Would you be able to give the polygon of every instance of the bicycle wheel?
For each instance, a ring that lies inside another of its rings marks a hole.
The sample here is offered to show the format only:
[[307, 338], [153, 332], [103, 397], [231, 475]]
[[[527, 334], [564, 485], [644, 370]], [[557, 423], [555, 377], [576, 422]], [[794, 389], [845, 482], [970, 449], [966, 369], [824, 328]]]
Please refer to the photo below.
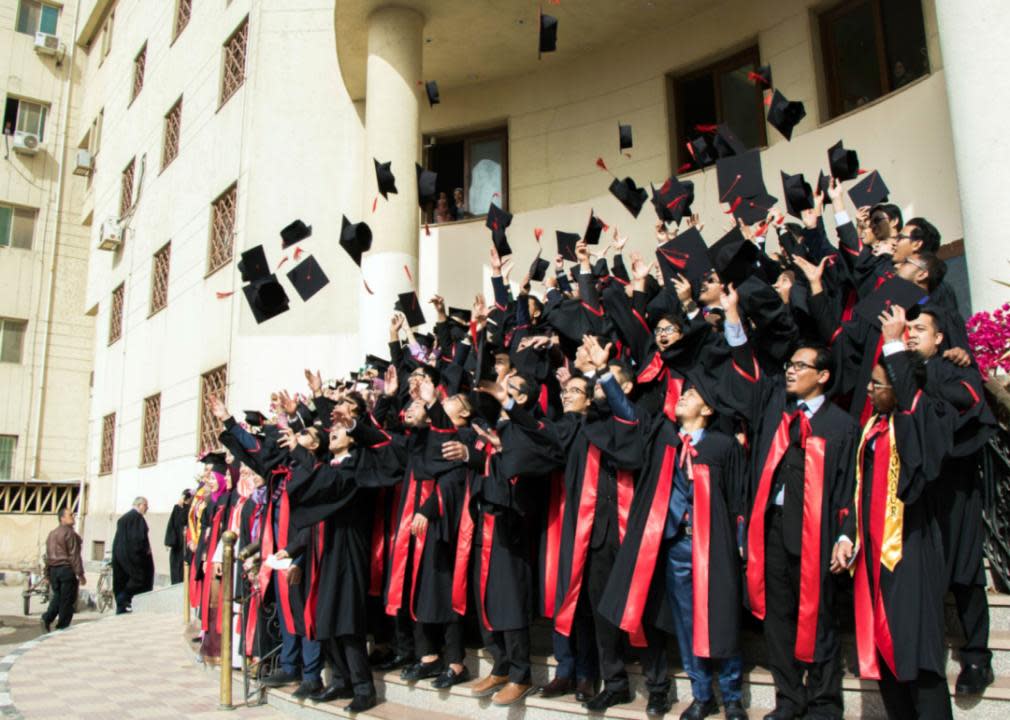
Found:
[[112, 595], [111, 588], [108, 587], [109, 583], [109, 578], [107, 574], [100, 575], [96, 589], [96, 603], [98, 611], [102, 614], [112, 607]]
[[25, 616], [30, 615], [30, 598], [31, 596], [30, 591], [23, 591], [23, 612]]

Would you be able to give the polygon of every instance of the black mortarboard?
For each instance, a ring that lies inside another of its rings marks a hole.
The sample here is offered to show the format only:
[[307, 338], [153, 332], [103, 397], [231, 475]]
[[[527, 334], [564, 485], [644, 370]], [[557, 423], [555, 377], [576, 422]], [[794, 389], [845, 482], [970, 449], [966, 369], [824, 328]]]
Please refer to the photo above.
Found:
[[503, 233], [511, 224], [513, 216], [499, 207], [499, 206], [492, 202], [490, 205], [486, 218], [486, 227], [494, 232], [499, 230]]
[[829, 148], [828, 153], [829, 163], [831, 175], [836, 178], [839, 182], [850, 180], [858, 176], [859, 172], [859, 163], [856, 151], [844, 149], [841, 139], [836, 144]]
[[766, 88], [772, 88], [772, 73], [770, 65], [764, 65], [757, 68], [757, 70], [749, 74], [750, 78], [757, 81]]
[[690, 208], [694, 200], [694, 185], [692, 181], [680, 181], [673, 175], [657, 190], [653, 185], [652, 190], [652, 203], [660, 220], [670, 223], [679, 223], [682, 218], [690, 213]]
[[372, 242], [372, 231], [366, 222], [352, 223], [343, 215], [340, 244], [360, 268], [362, 255], [370, 249]]
[[218, 465], [226, 465], [226, 456], [224, 452], [208, 452], [198, 458], [198, 462], [205, 464]]
[[539, 35], [538, 56], [543, 53], [556, 51], [557, 45], [557, 39], [558, 21], [556, 17], [539, 12]]
[[608, 265], [605, 257], [600, 257], [593, 265], [591, 271], [593, 276], [601, 278], [608, 277], [610, 274]]
[[271, 274], [243, 287], [243, 291], [253, 313], [255, 320], [259, 324], [275, 316], [287, 311], [289, 307], [289, 299], [284, 289], [278, 281], [275, 275]]
[[252, 427], [260, 427], [266, 422], [267, 418], [259, 410], [248, 410], [243, 411], [245, 416], [245, 423]]
[[577, 262], [577, 257], [575, 251], [575, 246], [580, 238], [579, 234], [561, 231], [556, 231], [557, 245], [557, 252], [566, 260]]
[[719, 198], [719, 203], [728, 203], [732, 208], [737, 198], [743, 198], [754, 197], [765, 192], [760, 153], [756, 148], [739, 155], [724, 158], [720, 158], [717, 162], [717, 174]]
[[438, 86], [435, 80], [425, 82], [425, 90], [430, 106], [433, 106], [440, 103], [440, 100]]
[[307, 301], [328, 284], [329, 280], [313, 255], [309, 255], [295, 267], [287, 273], [288, 279], [303, 301]]
[[399, 293], [395, 309], [403, 313], [409, 326], [413, 328], [425, 324], [425, 317], [416, 293], [417, 292], [412, 291], [404, 293]]
[[542, 282], [545, 278], [546, 274], [550, 267], [550, 262], [542, 258], [538, 255], [532, 263], [529, 272], [531, 282], [532, 281]]
[[805, 179], [802, 173], [791, 175], [781, 171], [784, 196], [787, 210], [790, 215], [801, 219], [803, 210], [813, 209], [814, 205], [813, 191]]
[[766, 192], [761, 192], [757, 196], [741, 198], [739, 203], [734, 205], [733, 216], [738, 219], [743, 220], [745, 224], [752, 225], [765, 219], [779, 200]]
[[366, 355], [365, 362], [366, 366], [374, 368], [380, 373], [384, 373], [390, 365], [390, 362], [377, 356], [369, 354], [370, 355]]
[[633, 216], [637, 218], [643, 205], [648, 198], [648, 192], [643, 188], [638, 188], [631, 177], [626, 177], [622, 180], [614, 179], [609, 188], [610, 191]]
[[282, 239], [282, 247], [287, 248], [296, 243], [311, 236], [312, 234], [312, 227], [306, 225], [301, 219], [297, 219], [291, 223], [280, 231]]
[[499, 401], [491, 393], [481, 390], [475, 390], [471, 394], [472, 405], [477, 415], [482, 418], [491, 428], [495, 427], [500, 417], [502, 407]]
[[452, 307], [448, 307], [448, 317], [456, 319], [466, 324], [470, 323], [472, 316], [472, 311], [468, 309]]
[[437, 192], [436, 189], [437, 173], [423, 168], [417, 163], [416, 168], [419, 204], [423, 208], [425, 203], [435, 201]]
[[706, 136], [702, 135], [690, 140], [687, 144], [687, 148], [696, 166], [700, 168], [703, 168], [714, 163], [717, 158], [717, 154], [715, 150], [709, 143]]
[[378, 189], [385, 200], [389, 193], [398, 194], [395, 182], [395, 178], [391, 170], [391, 162], [380, 163], [377, 159], [373, 158]]
[[829, 193], [830, 188], [831, 176], [827, 175], [822, 171], [819, 171], [819, 174], [817, 182], [816, 191], [823, 195], [823, 203], [826, 204], [833, 204], [832, 203]]
[[604, 229], [605, 225], [591, 210], [590, 216], [584, 236], [585, 242], [589, 245], [598, 245], [601, 234]]
[[775, 90], [768, 112], [768, 122], [778, 130], [787, 140], [791, 140], [791, 136], [794, 128], [806, 115], [805, 107], [801, 101], [788, 101], [779, 91]]
[[713, 267], [706, 244], [700, 232], [692, 226], [679, 235], [656, 248], [656, 256], [665, 282], [671, 282], [674, 275], [678, 274], [684, 276], [697, 287], [701, 280]]
[[888, 200], [889, 190], [878, 172], [874, 170], [858, 183], [849, 188], [849, 196], [856, 208], [875, 205]]
[[740, 155], [747, 152], [747, 146], [737, 137], [726, 123], [721, 123], [717, 127], [711, 144], [719, 158], [728, 157], [735, 155]]
[[878, 317], [887, 308], [893, 305], [898, 305], [907, 310], [922, 301], [927, 295], [926, 291], [915, 284], [903, 278], [896, 276], [886, 280], [879, 288], [855, 305], [854, 312], [875, 327], [880, 327]]
[[725, 235], [708, 249], [709, 256], [723, 283], [731, 283], [738, 286], [755, 271], [758, 254], [758, 248], [754, 243], [746, 239], [739, 228], [735, 226]]
[[632, 126], [629, 124], [619, 124], [619, 150], [622, 151], [633, 148]]
[[783, 303], [776, 290], [757, 274], [752, 274], [743, 280], [737, 287], [740, 308], [743, 314], [749, 318], [759, 327], [764, 327], [782, 307]]
[[267, 261], [264, 249], [262, 245], [258, 245], [241, 253], [241, 259], [237, 265], [243, 282], [254, 282], [270, 275], [269, 267]]
[[430, 351], [435, 347], [435, 339], [433, 334], [429, 333], [415, 333], [414, 337], [418, 344], [424, 347]]
[[[703, 368], [697, 367], [686, 370], [683, 390], [695, 389], [709, 408], [715, 413], [719, 407], [718, 398], [718, 390], [719, 384], [717, 380], [706, 372]], [[709, 417], [706, 425], [711, 427], [714, 417]]]
[[504, 229], [492, 231], [492, 240], [496, 250], [500, 258], [503, 258], [512, 254], [513, 252], [507, 240], [506, 231]]

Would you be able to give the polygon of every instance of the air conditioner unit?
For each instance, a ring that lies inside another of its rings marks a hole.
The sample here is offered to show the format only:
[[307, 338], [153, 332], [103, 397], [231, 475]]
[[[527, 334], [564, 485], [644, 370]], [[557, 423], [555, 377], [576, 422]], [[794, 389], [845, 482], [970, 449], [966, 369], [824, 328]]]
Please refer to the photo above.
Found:
[[102, 224], [101, 228], [100, 241], [97, 248], [101, 250], [113, 251], [117, 250], [122, 244], [122, 237], [123, 231], [118, 218], [108, 218]]
[[76, 161], [73, 173], [79, 176], [90, 176], [94, 167], [94, 159], [92, 155], [88, 150], [78, 149], [76, 155]]
[[37, 134], [23, 131], [15, 131], [14, 138], [13, 147], [15, 151], [24, 154], [33, 155], [38, 152], [40, 144], [40, 140]]
[[38, 31], [35, 35], [35, 44], [34, 42], [35, 51], [39, 54], [54, 55], [58, 53], [60, 48], [59, 38], [51, 34]]

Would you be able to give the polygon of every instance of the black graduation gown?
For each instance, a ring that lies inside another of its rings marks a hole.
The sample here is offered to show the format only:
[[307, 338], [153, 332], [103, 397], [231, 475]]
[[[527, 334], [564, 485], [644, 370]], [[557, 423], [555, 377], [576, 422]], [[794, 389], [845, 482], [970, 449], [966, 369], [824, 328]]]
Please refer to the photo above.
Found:
[[173, 508], [166, 527], [164, 543], [169, 549], [170, 576], [172, 584], [183, 581], [183, 568], [186, 552], [185, 535], [187, 526], [189, 505], [185, 504], [181, 506], [176, 503]]
[[[867, 440], [877, 415], [868, 422], [856, 456], [862, 470], [860, 484], [854, 491], [843, 531], [848, 538], [859, 538], [853, 569], [856, 637], [861, 677], [879, 679], [878, 651], [899, 681], [914, 681], [921, 669], [945, 675], [944, 608], [945, 580], [940, 533], [927, 498], [927, 487], [936, 481], [942, 461], [951, 452], [955, 412], [945, 403], [914, 389], [907, 353], [899, 353], [883, 359], [898, 398], [898, 407], [891, 417], [897, 459], [900, 465], [892, 505], [888, 498], [889, 432], [885, 421], [883, 433], [874, 437], [874, 448]], [[900, 540], [900, 555], [891, 557], [893, 566], [884, 563], [881, 545], [888, 544], [886, 520], [898, 515], [893, 538]]]
[[[706, 431], [691, 457], [694, 488], [691, 514], [695, 591], [694, 626], [694, 653], [701, 657], [722, 658], [738, 654], [741, 601], [741, 583], [738, 529], [746, 509], [746, 467], [743, 451], [736, 439], [716, 431]], [[621, 545], [598, 610], [610, 622], [633, 635], [644, 625], [675, 633], [667, 595], [665, 565], [661, 552], [675, 470], [684, 451], [677, 426], [662, 415], [652, 422], [646, 441], [649, 455], [635, 490], [625, 538]]]
[[153, 588], [154, 568], [148, 533], [148, 526], [144, 517], [136, 508], [133, 508], [119, 518], [112, 546], [113, 589], [116, 594], [125, 591], [135, 594], [149, 591]]

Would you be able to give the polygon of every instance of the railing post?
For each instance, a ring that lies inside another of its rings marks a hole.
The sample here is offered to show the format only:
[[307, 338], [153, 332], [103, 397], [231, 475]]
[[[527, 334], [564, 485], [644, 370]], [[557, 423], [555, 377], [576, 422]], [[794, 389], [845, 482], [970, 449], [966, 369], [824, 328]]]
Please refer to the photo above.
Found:
[[219, 709], [226, 710], [233, 709], [232, 700], [232, 663], [233, 598], [234, 549], [237, 538], [237, 533], [229, 530], [223, 534], [222, 539], [224, 543], [221, 588], [221, 619], [220, 666], [221, 670], [220, 681], [220, 700]]
[[183, 617], [184, 625], [188, 627], [191, 621], [191, 607], [189, 594], [190, 578], [190, 568], [189, 564], [184, 562], [183, 591]]

